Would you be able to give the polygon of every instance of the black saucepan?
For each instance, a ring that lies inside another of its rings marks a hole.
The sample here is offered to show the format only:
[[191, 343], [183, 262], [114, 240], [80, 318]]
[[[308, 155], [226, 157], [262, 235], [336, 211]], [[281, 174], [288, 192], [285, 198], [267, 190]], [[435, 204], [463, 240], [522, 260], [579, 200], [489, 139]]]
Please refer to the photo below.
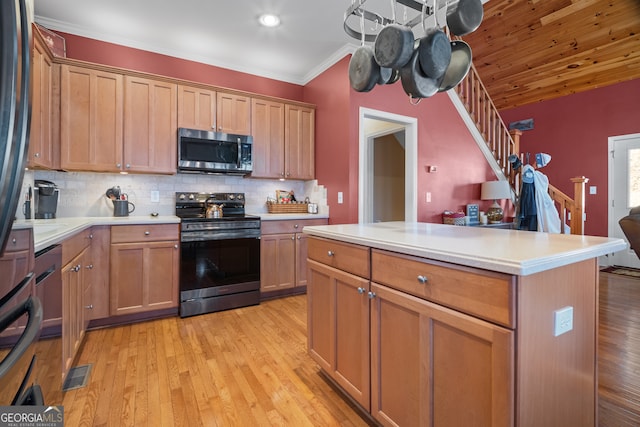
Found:
[[446, 71], [451, 59], [451, 45], [449, 40], [445, 33], [438, 28], [429, 30], [425, 36], [420, 39], [418, 48], [419, 52], [419, 60], [420, 66], [425, 75], [434, 79], [439, 79]]
[[414, 46], [414, 36], [412, 30], [408, 27], [397, 24], [390, 24], [381, 29], [376, 37], [374, 47], [374, 54], [376, 62], [382, 67], [391, 68], [398, 68], [402, 67], [408, 62], [412, 55]]
[[483, 17], [483, 6], [481, 0], [459, 0], [458, 2], [450, 5], [447, 9], [447, 25], [451, 33], [457, 36], [462, 36], [470, 33], [476, 30], [481, 24]]
[[439, 80], [426, 76], [422, 70], [419, 61], [419, 48], [416, 48], [413, 53], [412, 57], [406, 65], [400, 69], [400, 77], [403, 88], [408, 95], [412, 98], [427, 98], [437, 93], [439, 86]]
[[368, 92], [373, 89], [380, 79], [380, 67], [374, 57], [373, 49], [368, 46], [364, 45], [356, 49], [350, 60], [349, 67], [349, 78], [351, 86], [353, 89], [359, 92]]

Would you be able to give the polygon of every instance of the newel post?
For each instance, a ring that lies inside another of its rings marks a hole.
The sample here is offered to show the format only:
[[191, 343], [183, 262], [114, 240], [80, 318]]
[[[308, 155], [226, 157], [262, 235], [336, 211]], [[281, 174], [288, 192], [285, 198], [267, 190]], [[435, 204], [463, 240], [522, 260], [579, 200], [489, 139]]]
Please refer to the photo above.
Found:
[[571, 225], [571, 234], [577, 234], [582, 235], [584, 232], [585, 190], [585, 184], [590, 180], [583, 176], [571, 178], [571, 179], [574, 184], [574, 212], [572, 212]]

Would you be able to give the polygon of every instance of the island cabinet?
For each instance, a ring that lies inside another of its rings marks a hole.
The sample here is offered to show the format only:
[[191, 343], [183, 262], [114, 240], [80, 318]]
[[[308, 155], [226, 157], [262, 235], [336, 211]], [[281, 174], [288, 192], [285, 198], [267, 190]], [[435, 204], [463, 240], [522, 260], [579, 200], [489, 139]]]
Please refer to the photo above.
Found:
[[111, 227], [111, 247], [110, 260], [111, 264], [110, 285], [110, 316], [133, 314], [165, 309], [178, 308], [179, 261], [179, 224], [154, 224], [152, 225], [120, 225]]
[[217, 91], [203, 87], [187, 85], [178, 85], [178, 127], [221, 132], [244, 135], [251, 135], [251, 97], [240, 95], [222, 91]]
[[302, 293], [306, 290], [307, 280], [307, 236], [301, 232], [305, 226], [328, 224], [328, 219], [297, 219], [295, 220], [274, 220], [262, 221], [261, 230], [261, 275], [261, 291], [262, 297], [296, 293]]
[[[503, 272], [506, 268], [497, 264], [496, 271], [476, 265], [493, 266], [492, 261], [482, 262], [459, 259], [474, 266], [441, 261], [413, 254], [432, 251], [436, 253], [449, 244], [450, 229], [446, 229], [446, 239], [436, 237], [438, 248], [425, 250], [406, 229], [417, 228], [426, 235], [431, 227], [434, 235], [439, 236], [439, 226], [382, 225], [310, 227], [308, 250], [308, 352], [325, 373], [378, 423], [387, 426], [565, 426], [570, 425], [595, 426], [597, 418], [597, 366], [596, 359], [598, 258], [581, 259], [522, 274]], [[485, 234], [492, 232], [466, 230], [466, 245], [481, 248], [478, 233], [486, 238], [525, 239], [532, 251], [550, 253], [549, 247], [535, 248], [534, 236], [527, 234]], [[573, 328], [563, 333], [557, 331], [556, 314], [567, 307], [573, 308]], [[574, 241], [575, 247], [583, 247], [584, 241]], [[598, 240], [594, 245], [609, 245]]]
[[51, 54], [38, 31], [34, 30], [32, 58], [32, 98], [31, 123], [27, 167], [32, 168], [58, 169], [60, 160], [58, 145], [54, 143], [54, 133], [53, 126], [59, 116], [59, 110], [54, 101], [56, 89], [59, 89], [59, 65], [53, 65]]

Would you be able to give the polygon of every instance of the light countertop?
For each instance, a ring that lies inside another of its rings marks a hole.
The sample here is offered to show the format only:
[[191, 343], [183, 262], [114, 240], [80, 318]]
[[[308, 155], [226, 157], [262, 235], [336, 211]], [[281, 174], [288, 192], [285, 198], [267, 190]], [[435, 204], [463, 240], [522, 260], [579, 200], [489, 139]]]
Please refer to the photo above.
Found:
[[467, 227], [427, 223], [386, 222], [386, 223], [309, 226], [302, 229], [307, 234], [426, 258], [516, 275], [528, 275], [623, 250], [628, 246], [623, 239], [590, 236], [568, 235], [477, 227]]
[[180, 223], [180, 218], [173, 216], [160, 216], [156, 217], [148, 216], [128, 216], [126, 217], [71, 217], [51, 219], [21, 220], [14, 220], [13, 229], [33, 228], [34, 233], [34, 248], [36, 252], [45, 248], [51, 245], [57, 244], [76, 233], [92, 226], [103, 225], [126, 225], [149, 224], [157, 224]]

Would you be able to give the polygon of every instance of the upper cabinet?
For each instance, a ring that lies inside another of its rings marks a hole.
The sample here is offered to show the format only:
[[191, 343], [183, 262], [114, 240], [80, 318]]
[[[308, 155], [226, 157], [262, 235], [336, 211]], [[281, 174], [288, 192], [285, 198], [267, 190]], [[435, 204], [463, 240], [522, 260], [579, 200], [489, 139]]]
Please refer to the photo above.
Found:
[[217, 92], [217, 131], [231, 134], [248, 135], [252, 135], [251, 124], [251, 97], [229, 93]]
[[[34, 47], [32, 53], [32, 107], [29, 149], [27, 163], [28, 168], [39, 168], [54, 169], [59, 168], [59, 153], [53, 139], [54, 134], [52, 125], [58, 117], [58, 108], [54, 108], [54, 86], [59, 80], [54, 78], [54, 68], [52, 62], [52, 57], [39, 35], [38, 31], [34, 31]], [[56, 65], [56, 71], [60, 67]]]
[[212, 90], [192, 86], [182, 85], [178, 85], [178, 127], [211, 131], [216, 130], [216, 92]]
[[251, 101], [250, 97], [193, 86], [185, 85], [178, 85], [178, 127], [215, 131], [243, 135], [251, 135]]
[[61, 68], [61, 123], [60, 127], [61, 145], [61, 168], [67, 170], [106, 172], [130, 172], [172, 174], [176, 172], [177, 130], [177, 85], [163, 81], [135, 77], [88, 68], [63, 64]]
[[145, 173], [175, 174], [177, 167], [177, 84], [163, 81], [129, 76], [125, 76], [124, 133], [124, 161], [123, 170]]
[[251, 115], [252, 119], [253, 151], [253, 170], [251, 176], [257, 178], [271, 178], [278, 179], [284, 177], [284, 128], [285, 108], [283, 103], [254, 98], [252, 101], [252, 108]]
[[314, 146], [315, 124], [315, 108], [286, 104], [285, 109], [285, 178], [290, 179], [313, 179], [315, 176], [314, 164], [315, 166]]
[[120, 172], [123, 160], [123, 75], [94, 69], [63, 64], [61, 68], [61, 90], [60, 117], [61, 169], [68, 170], [106, 172]]
[[254, 162], [252, 178], [294, 179], [306, 180], [315, 178], [314, 165], [314, 156], [315, 108], [254, 98], [252, 104], [253, 155]]

